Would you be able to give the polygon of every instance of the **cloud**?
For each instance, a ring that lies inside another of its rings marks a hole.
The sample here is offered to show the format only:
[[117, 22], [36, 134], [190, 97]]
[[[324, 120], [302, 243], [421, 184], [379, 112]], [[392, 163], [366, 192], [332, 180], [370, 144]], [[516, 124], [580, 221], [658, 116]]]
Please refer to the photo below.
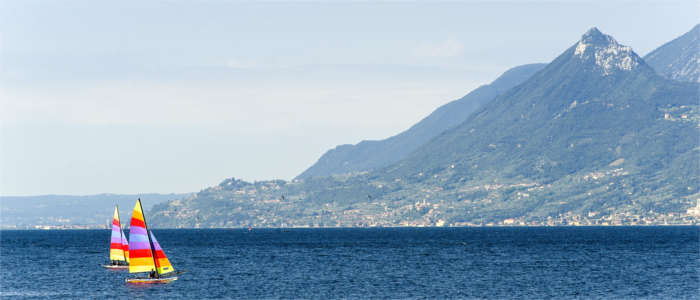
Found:
[[463, 53], [464, 49], [464, 44], [453, 37], [450, 37], [445, 40], [441, 42], [432, 44], [425, 44], [421, 45], [415, 49], [415, 54], [420, 57], [437, 58], [447, 58], [459, 56]]

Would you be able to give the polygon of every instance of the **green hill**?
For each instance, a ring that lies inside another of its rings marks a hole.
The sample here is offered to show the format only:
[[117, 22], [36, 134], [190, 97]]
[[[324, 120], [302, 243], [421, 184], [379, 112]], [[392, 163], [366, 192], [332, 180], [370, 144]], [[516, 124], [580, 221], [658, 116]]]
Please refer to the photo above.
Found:
[[659, 75], [630, 49], [594, 28], [552, 62], [522, 83], [503, 93], [479, 108], [462, 123], [442, 133], [394, 164], [365, 173], [315, 177], [291, 181], [268, 181], [251, 183], [230, 179], [187, 198], [154, 206], [151, 223], [160, 227], [317, 226], [436, 226], [482, 224], [655, 224], [667, 222], [697, 222], [698, 218], [685, 213], [700, 197], [699, 96], [700, 86], [696, 83], [671, 81]]
[[[583, 214], [593, 211], [601, 213], [609, 209], [643, 214], [650, 210], [673, 212], [683, 210], [696, 200], [683, 197], [697, 194], [699, 189], [698, 166], [698, 85], [670, 81], [658, 75], [628, 47], [623, 46], [594, 28], [585, 34], [580, 41], [523, 84], [510, 90], [484, 106], [465, 122], [435, 139], [405, 160], [385, 170], [381, 176], [387, 179], [412, 177], [421, 182], [436, 184], [460, 197], [459, 191], [482, 184], [529, 185], [543, 188], [535, 192], [528, 189], [515, 189], [497, 197], [498, 205], [485, 205], [482, 213], [501, 218], [526, 216], [539, 217], [568, 212]], [[618, 178], [592, 181], [585, 178], [599, 177], [594, 174], [619, 174]], [[530, 197], [519, 197], [518, 192], [529, 193]], [[415, 178], [418, 173], [429, 180]]]
[[34, 226], [60, 226], [69, 228], [76, 225], [105, 226], [111, 223], [115, 205], [119, 206], [122, 222], [127, 225], [134, 205], [137, 198], [142, 197], [145, 209], [151, 209], [155, 204], [182, 198], [189, 196], [189, 194], [161, 194], [149, 193], [136, 195], [120, 194], [72, 195], [11, 196], [0, 196], [0, 228], [34, 228]]

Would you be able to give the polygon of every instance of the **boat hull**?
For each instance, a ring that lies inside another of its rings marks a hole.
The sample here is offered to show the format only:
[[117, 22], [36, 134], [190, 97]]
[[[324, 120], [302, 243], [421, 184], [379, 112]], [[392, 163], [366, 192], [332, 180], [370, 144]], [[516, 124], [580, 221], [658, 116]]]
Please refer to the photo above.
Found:
[[127, 277], [126, 282], [132, 284], [163, 284], [168, 283], [174, 281], [178, 279], [178, 277], [174, 276], [172, 277], [150, 278], [128, 278]]
[[108, 269], [117, 270], [125, 270], [129, 268], [129, 266], [127, 265], [103, 265], [101, 266]]

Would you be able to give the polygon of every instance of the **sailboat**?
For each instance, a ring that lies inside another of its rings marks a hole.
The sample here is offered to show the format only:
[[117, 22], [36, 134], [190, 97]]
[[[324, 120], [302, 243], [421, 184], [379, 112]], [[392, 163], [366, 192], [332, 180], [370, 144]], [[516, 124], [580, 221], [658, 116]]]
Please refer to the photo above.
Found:
[[129, 246], [129, 256], [130, 260], [129, 269], [129, 273], [147, 273], [150, 275], [146, 278], [127, 278], [126, 283], [139, 283], [143, 284], [158, 283], [168, 283], [177, 280], [177, 273], [172, 273], [175, 271], [152, 232], [148, 230], [140, 199], [139, 197], [133, 211], [130, 225]]
[[112, 223], [112, 227], [110, 243], [110, 264], [106, 265], [102, 266], [109, 269], [127, 269], [129, 260], [128, 253], [128, 242], [121, 227], [119, 215], [118, 206], [115, 205], [115, 209]]

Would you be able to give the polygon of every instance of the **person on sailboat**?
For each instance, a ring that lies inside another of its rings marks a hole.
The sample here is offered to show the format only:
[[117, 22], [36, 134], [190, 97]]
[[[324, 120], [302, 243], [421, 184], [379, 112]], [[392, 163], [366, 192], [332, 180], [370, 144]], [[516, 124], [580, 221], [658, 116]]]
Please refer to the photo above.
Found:
[[143, 212], [140, 199], [138, 199], [133, 211], [130, 227], [130, 240], [133, 242], [129, 244], [129, 273], [148, 273], [147, 278], [126, 278], [126, 282], [138, 284], [143, 283], [168, 283], [178, 279], [177, 273], [170, 274], [170, 276], [164, 275], [175, 271], [159, 244], [154, 234], [148, 230]]

